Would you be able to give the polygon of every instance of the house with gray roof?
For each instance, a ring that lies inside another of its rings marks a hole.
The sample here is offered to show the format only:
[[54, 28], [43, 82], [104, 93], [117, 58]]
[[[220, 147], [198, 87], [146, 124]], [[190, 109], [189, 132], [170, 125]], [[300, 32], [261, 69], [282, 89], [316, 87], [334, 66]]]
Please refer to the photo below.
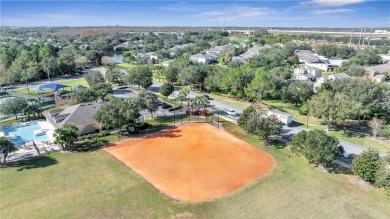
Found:
[[189, 61], [198, 63], [209, 64], [218, 61], [218, 56], [216, 54], [212, 53], [205, 54], [199, 53], [194, 55], [193, 55], [189, 57]]
[[347, 74], [343, 72], [342, 73], [338, 73], [330, 75], [326, 78], [329, 80], [342, 79], [348, 78], [349, 79], [352, 79], [350, 78], [352, 77]]
[[61, 128], [68, 123], [72, 123], [77, 126], [79, 129], [78, 135], [82, 135], [92, 133], [96, 131], [95, 122], [93, 118], [95, 114], [101, 107], [103, 103], [91, 102], [82, 103], [70, 106], [64, 109], [54, 110], [50, 111], [44, 115], [49, 123], [55, 128]]
[[298, 56], [299, 62], [304, 64], [307, 66], [315, 67], [320, 69], [324, 71], [327, 71], [329, 66], [329, 64], [321, 60], [320, 58], [313, 54], [313, 52], [309, 50], [295, 50], [295, 54]]
[[244, 62], [251, 58], [255, 56], [258, 56], [260, 54], [259, 49], [260, 51], [260, 47], [255, 46], [250, 48], [247, 51], [242, 54], [241, 55], [232, 57], [232, 60], [237, 61]]
[[296, 79], [302, 76], [308, 75], [311, 78], [318, 78], [322, 76], [322, 72], [324, 72], [320, 69], [315, 67], [303, 65], [304, 66], [299, 66], [299, 67], [294, 69], [294, 78]]

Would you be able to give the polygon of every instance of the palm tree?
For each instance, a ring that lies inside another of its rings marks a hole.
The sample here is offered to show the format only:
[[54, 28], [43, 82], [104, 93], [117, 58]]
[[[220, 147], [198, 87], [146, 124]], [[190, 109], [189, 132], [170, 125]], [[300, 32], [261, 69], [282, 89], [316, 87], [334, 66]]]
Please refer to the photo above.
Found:
[[188, 94], [189, 94], [189, 90], [186, 88], [184, 88], [180, 90], [178, 95], [178, 99], [179, 99], [181, 103], [181, 107], [183, 108], [183, 101], [185, 101]]
[[190, 107], [191, 109], [189, 113], [189, 122], [190, 120], [191, 114], [193, 110], [193, 108], [196, 104], [196, 101], [193, 97], [191, 100], [190, 98], [187, 102], [187, 107]]
[[27, 107], [23, 109], [23, 113], [27, 118], [29, 121], [31, 119], [30, 115], [32, 114], [32, 107], [31, 106], [27, 106]]
[[75, 125], [71, 123], [67, 123], [61, 128], [56, 129], [54, 134], [56, 138], [54, 142], [54, 143], [59, 144], [60, 144], [63, 150], [65, 150], [73, 147], [75, 141], [77, 140], [78, 136], [78, 130], [79, 130]]
[[0, 164], [3, 165], [7, 165], [7, 163], [6, 159], [9, 153], [15, 151], [16, 149], [14, 145], [14, 144], [4, 137], [0, 137], [0, 147], [1, 153], [3, 153], [4, 160], [2, 164], [0, 160]]
[[[195, 102], [198, 110], [200, 110], [200, 107], [203, 107], [204, 108], [204, 112], [206, 112], [206, 108], [208, 107], [209, 103], [208, 99], [206, 97], [202, 96], [196, 96], [194, 99]], [[206, 117], [206, 122], [207, 120], [207, 115]]]

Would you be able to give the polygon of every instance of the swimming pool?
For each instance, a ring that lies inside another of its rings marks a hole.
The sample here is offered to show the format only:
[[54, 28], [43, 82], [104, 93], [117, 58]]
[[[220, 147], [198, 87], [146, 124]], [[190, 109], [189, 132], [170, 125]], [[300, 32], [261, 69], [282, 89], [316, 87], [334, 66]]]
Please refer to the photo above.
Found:
[[33, 123], [29, 123], [22, 125], [16, 126], [3, 128], [3, 132], [5, 136], [9, 136], [14, 135], [17, 137], [9, 140], [14, 144], [18, 144], [33, 140], [36, 141], [42, 141], [47, 140], [49, 139], [48, 135], [45, 134], [35, 135], [34, 130], [38, 130], [43, 128], [37, 123], [39, 122], [31, 122]]

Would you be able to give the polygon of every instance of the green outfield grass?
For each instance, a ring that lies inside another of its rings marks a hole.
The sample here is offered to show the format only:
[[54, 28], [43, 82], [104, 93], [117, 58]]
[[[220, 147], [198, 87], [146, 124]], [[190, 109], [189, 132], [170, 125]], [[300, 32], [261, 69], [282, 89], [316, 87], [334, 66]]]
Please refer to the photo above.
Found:
[[[48, 156], [27, 160], [17, 166], [10, 167], [0, 170], [0, 211], [3, 218], [161, 218], [390, 218], [390, 201], [386, 200], [382, 190], [376, 188], [364, 189], [350, 183], [350, 176], [336, 173], [325, 173], [317, 170], [304, 159], [296, 157], [287, 149], [278, 149], [274, 147], [264, 147], [257, 137], [247, 135], [237, 126], [230, 123], [224, 123], [225, 130], [246, 141], [270, 153], [275, 158], [275, 166], [272, 173], [225, 197], [209, 202], [193, 204], [176, 201], [167, 197], [161, 193], [137, 174], [107, 153], [101, 150], [79, 153], [53, 153]], [[171, 122], [170, 119], [163, 119], [159, 122]], [[113, 137], [106, 137], [111, 142]]]

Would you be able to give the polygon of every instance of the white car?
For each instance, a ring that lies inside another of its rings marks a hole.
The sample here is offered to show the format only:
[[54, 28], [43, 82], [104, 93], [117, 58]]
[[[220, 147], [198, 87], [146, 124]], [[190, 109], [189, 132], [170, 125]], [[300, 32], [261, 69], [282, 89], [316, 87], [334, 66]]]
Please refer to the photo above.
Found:
[[232, 109], [227, 109], [225, 110], [226, 114], [233, 116], [239, 116], [239, 113], [236, 112]]

